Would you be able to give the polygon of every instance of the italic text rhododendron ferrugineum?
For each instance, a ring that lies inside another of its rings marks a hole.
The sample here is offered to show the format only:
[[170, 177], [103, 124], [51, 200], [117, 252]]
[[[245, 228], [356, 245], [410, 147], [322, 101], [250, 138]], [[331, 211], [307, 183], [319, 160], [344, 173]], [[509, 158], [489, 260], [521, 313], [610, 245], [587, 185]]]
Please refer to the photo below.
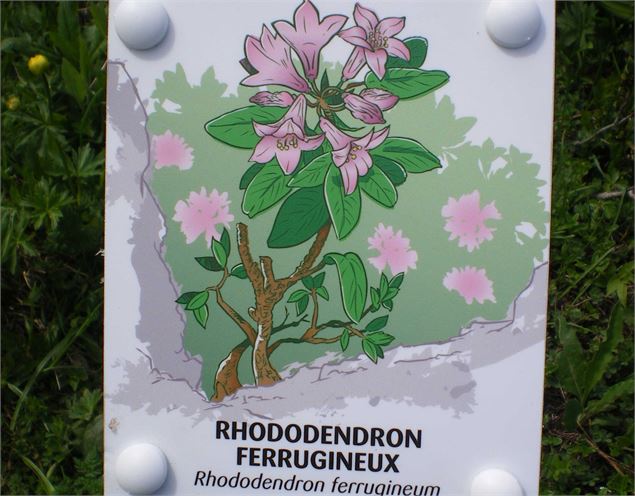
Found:
[[[222, 167], [246, 167], [239, 186], [242, 191], [241, 209], [250, 220], [271, 209], [277, 209], [272, 225], [259, 228], [268, 230], [267, 247], [275, 251], [306, 244], [306, 250], [291, 274], [282, 274], [271, 256], [254, 256], [247, 222], [237, 222], [235, 237], [229, 234], [228, 222], [234, 219], [226, 209], [226, 197], [208, 197], [204, 189], [178, 204], [176, 216], [189, 243], [204, 232], [212, 253], [195, 259], [206, 270], [220, 273], [220, 279], [203, 290], [185, 292], [177, 299], [204, 329], [208, 327], [212, 297], [245, 339], [228, 353], [215, 372], [213, 400], [219, 400], [242, 387], [237, 371], [242, 355], [249, 352], [256, 385], [270, 385], [281, 379], [270, 358], [281, 347], [296, 344], [339, 345], [344, 352], [355, 341], [373, 363], [384, 357], [383, 349], [396, 338], [385, 331], [406, 272], [416, 268], [417, 253], [398, 227], [379, 225], [374, 235], [355, 232], [368, 201], [390, 210], [398, 207], [398, 189], [408, 178], [440, 168], [440, 160], [419, 142], [407, 136], [390, 135], [390, 110], [405, 100], [423, 97], [447, 83], [450, 77], [444, 71], [422, 69], [429, 44], [420, 36], [396, 39], [406, 28], [406, 18], [397, 16], [380, 17], [370, 8], [357, 4], [352, 12], [320, 13], [313, 2], [304, 0], [288, 17], [263, 26], [260, 35], [246, 35], [241, 66], [248, 72], [241, 85], [258, 88], [247, 105], [207, 121], [204, 128], [211, 137], [236, 149], [235, 160]], [[380, 272], [376, 287], [370, 283], [363, 260], [357, 252], [338, 252], [339, 241], [353, 235], [363, 236], [379, 254], [368, 262]], [[223, 287], [230, 278], [241, 279], [251, 286], [255, 303], [245, 312], [233, 307], [223, 296]], [[335, 39], [344, 50], [339, 61], [346, 62], [342, 71], [326, 68], [321, 59], [322, 50]], [[320, 319], [320, 306], [341, 302], [342, 319]], [[294, 305], [299, 320], [277, 321], [276, 306]], [[340, 298], [332, 300], [323, 282], [329, 273], [339, 281]], [[228, 266], [233, 237], [241, 263]], [[299, 336], [279, 338], [277, 332], [298, 328]], [[214, 201], [218, 211], [213, 218], [206, 218]], [[225, 228], [221, 234], [215, 229], [222, 224]]]

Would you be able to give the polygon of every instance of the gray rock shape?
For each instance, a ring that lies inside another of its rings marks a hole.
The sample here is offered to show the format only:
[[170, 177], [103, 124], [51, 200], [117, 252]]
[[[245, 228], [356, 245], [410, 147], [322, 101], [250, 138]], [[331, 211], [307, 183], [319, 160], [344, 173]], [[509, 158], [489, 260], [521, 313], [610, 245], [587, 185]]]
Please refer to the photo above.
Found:
[[[108, 71], [108, 115], [109, 125], [116, 133], [120, 143], [116, 150], [114, 161], [109, 164], [106, 199], [109, 206], [122, 199], [134, 208], [135, 214], [132, 220], [132, 237], [127, 241], [132, 247], [131, 261], [143, 290], [140, 294], [139, 309], [140, 318], [135, 330], [136, 336], [143, 346], [138, 351], [147, 358], [143, 366], [146, 372], [161, 378], [169, 378], [187, 385], [192, 393], [200, 391], [201, 362], [187, 353], [183, 346], [183, 331], [185, 327], [185, 320], [174, 300], [179, 296], [169, 268], [164, 261], [164, 251], [163, 238], [166, 232], [165, 217], [148, 186], [152, 171], [150, 156], [150, 137], [146, 128], [147, 115], [144, 104], [137, 92], [134, 81], [127, 72], [124, 63], [111, 60]], [[127, 363], [122, 365], [130, 379], [134, 377], [134, 365]], [[121, 384], [121, 395], [134, 386], [132, 380], [125, 384]], [[128, 398], [134, 404], [134, 398]]]

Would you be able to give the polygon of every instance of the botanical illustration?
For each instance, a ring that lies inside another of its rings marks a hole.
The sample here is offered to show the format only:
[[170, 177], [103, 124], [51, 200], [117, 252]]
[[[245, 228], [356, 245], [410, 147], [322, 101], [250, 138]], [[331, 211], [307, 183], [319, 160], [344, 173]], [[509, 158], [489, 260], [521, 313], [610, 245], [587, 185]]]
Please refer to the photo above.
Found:
[[[250, 382], [266, 386], [281, 380], [281, 367], [307, 362], [325, 353], [366, 354], [373, 363], [382, 359], [387, 346], [419, 343], [449, 337], [474, 318], [502, 318], [514, 296], [523, 289], [545, 246], [546, 207], [539, 194], [538, 165], [530, 163], [528, 154], [495, 146], [490, 139], [480, 146], [465, 142], [465, 133], [476, 123], [474, 118], [456, 118], [449, 97], [434, 99], [434, 91], [450, 81], [444, 71], [423, 69], [429, 42], [421, 36], [400, 38], [407, 19], [400, 17], [380, 18], [376, 12], [357, 3], [351, 16], [320, 14], [314, 4], [305, 0], [287, 20], [276, 21], [244, 41], [245, 58], [239, 62], [246, 73], [236, 96], [225, 95], [226, 86], [217, 81], [212, 68], [204, 74], [199, 87], [189, 84], [181, 67], [157, 81], [155, 111], [149, 115], [154, 169], [152, 187], [168, 221], [166, 262], [182, 290], [177, 301], [188, 320], [184, 344], [189, 353], [203, 357], [202, 385], [209, 397], [218, 401]], [[342, 66], [325, 62], [320, 51], [331, 42], [348, 47], [348, 57]]]
[[[362, 259], [356, 252], [323, 252], [327, 238], [333, 235], [342, 240], [349, 236], [358, 224], [365, 201], [373, 201], [387, 208], [395, 208], [398, 201], [397, 187], [405, 182], [409, 174], [420, 174], [440, 167], [439, 159], [417, 141], [405, 136], [393, 136], [382, 113], [404, 100], [426, 95], [448, 82], [445, 72], [420, 70], [427, 45], [423, 38], [397, 39], [407, 20], [401, 16], [379, 19], [375, 12], [357, 4], [353, 16], [356, 25], [345, 28], [348, 18], [342, 14], [323, 17], [309, 0], [305, 0], [296, 10], [292, 21], [274, 21], [272, 31], [265, 24], [259, 37], [248, 35], [245, 41], [245, 58], [240, 62], [249, 75], [240, 83], [245, 86], [286, 87], [279, 91], [260, 91], [250, 99], [255, 105], [239, 108], [210, 120], [204, 127], [211, 137], [233, 147], [251, 150], [250, 163], [240, 182], [243, 212], [252, 218], [281, 203], [266, 244], [271, 248], [285, 249], [311, 241], [305, 255], [293, 272], [285, 276], [276, 271], [273, 258], [255, 255], [250, 245], [249, 225], [238, 222], [233, 242], [228, 230], [204, 232], [212, 247], [209, 256], [195, 258], [203, 269], [221, 274], [216, 282], [203, 289], [183, 293], [177, 301], [205, 328], [209, 320], [209, 300], [214, 300], [244, 334], [245, 340], [230, 350], [215, 374], [215, 400], [239, 389], [238, 362], [249, 349], [256, 385], [269, 385], [281, 380], [269, 357], [281, 346], [297, 343], [338, 343], [344, 351], [354, 340], [374, 363], [383, 356], [383, 350], [395, 337], [384, 330], [406, 272], [415, 266], [416, 254], [407, 249], [408, 240], [380, 225], [370, 244], [381, 253], [370, 262], [382, 271], [389, 263], [394, 274], [390, 279], [383, 271], [376, 285], [370, 285]], [[199, 236], [207, 218], [214, 217], [227, 227], [233, 218], [227, 211], [227, 194], [214, 191], [208, 196], [204, 188], [176, 206], [175, 220], [179, 221], [188, 242]], [[321, 50], [337, 36], [351, 44], [351, 53], [337, 81], [332, 81], [319, 63]], [[300, 325], [297, 337], [275, 340], [275, 333], [286, 326], [274, 324], [274, 307], [284, 301], [295, 304], [299, 316], [311, 305], [310, 319]], [[345, 319], [322, 321], [319, 308], [331, 299], [323, 284], [327, 270], [337, 271]], [[223, 286], [229, 277], [245, 279], [253, 290], [254, 304], [248, 310], [237, 309], [223, 297]], [[348, 111], [356, 120], [355, 128], [346, 124], [337, 114]], [[231, 267], [228, 262], [234, 244], [241, 262]], [[307, 112], [315, 112], [316, 126], [307, 121]], [[189, 153], [175, 159], [186, 167]], [[363, 69], [368, 69], [363, 80], [354, 80]], [[163, 136], [160, 143], [176, 139], [172, 136]], [[301, 70], [294, 64], [294, 54], [300, 60]], [[336, 329], [338, 334], [326, 336], [325, 331]]]

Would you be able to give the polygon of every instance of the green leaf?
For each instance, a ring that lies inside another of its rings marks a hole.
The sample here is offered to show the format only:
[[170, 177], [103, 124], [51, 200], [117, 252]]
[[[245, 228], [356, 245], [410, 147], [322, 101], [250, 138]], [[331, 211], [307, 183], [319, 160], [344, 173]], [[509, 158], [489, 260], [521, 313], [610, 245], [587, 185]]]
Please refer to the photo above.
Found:
[[394, 305], [392, 300], [386, 300], [382, 302], [382, 306], [387, 309], [387, 310], [392, 311]]
[[403, 40], [410, 52], [410, 57], [407, 61], [400, 58], [399, 57], [389, 56], [385, 66], [386, 69], [395, 68], [418, 68], [422, 66], [426, 58], [428, 47], [428, 43], [426, 39], [421, 37], [412, 37]]
[[220, 265], [215, 257], [209, 256], [207, 257], [195, 257], [195, 260], [204, 268], [209, 271], [218, 272], [224, 270], [224, 267]]
[[203, 306], [196, 308], [193, 312], [195, 318], [201, 327], [205, 329], [208, 319], [209, 315], [209, 311], [207, 305], [203, 305]]
[[403, 100], [427, 95], [443, 86], [449, 81], [449, 77], [446, 72], [437, 70], [429, 71], [412, 68], [394, 68], [387, 69], [384, 78], [380, 80], [373, 72], [369, 72], [364, 80], [368, 88], [376, 88], [383, 89], [392, 93]]
[[322, 298], [327, 301], [329, 300], [329, 294], [326, 288], [324, 287], [320, 287], [316, 289], [316, 294]]
[[314, 276], [313, 277], [314, 283], [314, 287], [317, 288], [321, 287], [323, 285], [325, 277], [325, 272], [320, 272], [320, 273]]
[[577, 398], [571, 398], [566, 402], [564, 410], [563, 419], [564, 424], [567, 430], [572, 431], [577, 430], [578, 418], [582, 410], [581, 405]]
[[269, 163], [262, 169], [257, 174], [249, 184], [243, 196], [242, 208], [243, 212], [251, 218], [273, 206], [281, 200], [291, 191], [287, 184], [288, 178], [277, 163]]
[[370, 291], [371, 299], [373, 311], [375, 311], [379, 309], [380, 303], [380, 297], [379, 293], [377, 289], [371, 286]]
[[326, 88], [330, 86], [328, 75], [326, 69], [323, 73], [320, 84], [320, 89], [323, 90]]
[[589, 401], [583, 412], [583, 417], [588, 418], [598, 414], [611, 407], [615, 406], [616, 401], [623, 396], [631, 396], [635, 386], [633, 376], [613, 385], [606, 390], [598, 400]]
[[224, 268], [227, 263], [227, 253], [224, 248], [223, 244], [215, 239], [212, 239], [212, 251], [217, 262]]
[[307, 294], [296, 303], [297, 316], [301, 314], [305, 311], [307, 307], [309, 302], [309, 298], [308, 294]]
[[181, 294], [177, 300], [175, 300], [176, 303], [181, 304], [187, 304], [191, 301], [194, 296], [198, 294], [198, 292], [186, 292], [182, 294]]
[[88, 90], [88, 84], [78, 71], [65, 57], [62, 62], [61, 71], [62, 78], [64, 82], [64, 90], [71, 95], [77, 102], [79, 104], [83, 103]]
[[231, 275], [240, 279], [245, 279], [247, 278], [247, 274], [243, 264], [239, 263], [232, 268], [230, 272]]
[[390, 288], [392, 288], [399, 289], [404, 279], [404, 274], [403, 272], [398, 274], [391, 279], [389, 283]]
[[367, 339], [362, 339], [362, 348], [365, 354], [375, 363], [377, 363], [379, 347]]
[[313, 277], [309, 276], [307, 276], [302, 279], [302, 281], [303, 285], [309, 290], [314, 288], [315, 287], [314, 284]]
[[360, 178], [360, 186], [364, 193], [381, 205], [391, 208], [396, 204], [398, 197], [397, 192], [393, 184], [380, 168], [375, 167], [371, 167], [366, 175]]
[[389, 345], [393, 340], [394, 342], [395, 337], [391, 335], [381, 331], [379, 332], [374, 332], [367, 335], [367, 339], [373, 343], [379, 346], [385, 346]]
[[20, 455], [21, 458], [24, 464], [32, 470], [40, 482], [42, 486], [45, 490], [47, 495], [52, 495], [57, 494], [57, 490], [50, 481], [48, 477], [44, 473], [34, 462], [24, 455]]
[[381, 156], [373, 156], [373, 165], [377, 166], [388, 178], [395, 186], [399, 186], [405, 182], [407, 178], [407, 174], [404, 168], [396, 162]]
[[308, 165], [296, 173], [290, 180], [288, 186], [293, 187], [304, 188], [308, 187], [321, 186], [324, 182], [325, 177], [329, 168], [332, 164], [332, 157], [330, 152], [328, 152], [319, 156], [311, 161]]
[[331, 167], [327, 173], [324, 185], [324, 193], [330, 217], [334, 227], [337, 238], [342, 239], [346, 238], [358, 224], [361, 212], [361, 196], [358, 187], [349, 195], [345, 194], [340, 171], [338, 167]]
[[194, 310], [203, 306], [207, 303], [209, 297], [209, 293], [205, 290], [206, 291], [201, 291], [197, 293], [190, 299], [185, 308], [187, 310]]
[[362, 316], [366, 303], [367, 293], [368, 289], [366, 273], [362, 262], [357, 254], [350, 252], [345, 254], [329, 253], [326, 257], [334, 261], [338, 271], [343, 308], [349, 318], [355, 322], [359, 322]]
[[386, 297], [389, 287], [387, 276], [383, 273], [382, 272], [380, 279], [380, 286], [379, 288], [380, 300], [384, 300]]
[[284, 248], [296, 246], [308, 240], [318, 232], [328, 221], [328, 214], [321, 187], [314, 188], [303, 188], [291, 194], [280, 207], [267, 242], [269, 248]]
[[389, 316], [387, 315], [376, 318], [367, 324], [366, 329], [365, 327], [364, 332], [375, 332], [380, 330], [384, 328], [387, 324]]
[[[240, 180], [239, 187], [240, 190], [245, 190], [254, 178], [262, 169], [267, 164], [254, 163], [248, 168], [242, 176]], [[277, 163], [275, 159], [271, 162]]]
[[557, 365], [557, 376], [561, 385], [565, 390], [574, 395], [579, 399], [583, 398], [583, 391], [584, 369], [587, 365], [584, 359], [583, 351], [574, 329], [567, 325], [566, 321], [562, 316], [558, 316], [556, 320], [556, 329], [562, 348], [558, 356]]
[[350, 338], [349, 332], [346, 328], [340, 336], [340, 344], [342, 351], [346, 350], [349, 344]]
[[300, 289], [295, 291], [290, 295], [290, 296], [287, 301], [289, 303], [293, 303], [297, 302], [308, 295], [307, 291]]
[[423, 173], [441, 167], [439, 159], [422, 145], [416, 141], [408, 138], [397, 137], [393, 138], [388, 138], [378, 147], [372, 151], [371, 155], [384, 157], [394, 161], [401, 165], [407, 172], [416, 173]]
[[583, 395], [581, 399], [583, 406], [591, 392], [598, 383], [603, 377], [612, 361], [618, 345], [623, 341], [623, 335], [624, 311], [622, 306], [618, 303], [614, 307], [611, 313], [605, 339], [600, 345], [597, 351], [589, 363], [586, 364], [585, 371], [583, 389]]
[[220, 242], [224, 249], [226, 254], [226, 256], [228, 259], [231, 252], [231, 246], [229, 232], [224, 228], [222, 233], [221, 236]]
[[234, 147], [248, 149], [254, 148], [261, 138], [255, 132], [253, 126], [253, 122], [268, 124], [277, 121], [283, 116], [287, 109], [278, 107], [262, 107], [254, 105], [233, 110], [207, 122], [205, 125], [206, 132], [215, 139]]
[[389, 287], [386, 294], [384, 298], [387, 300], [391, 300], [398, 294], [399, 290], [396, 288]]

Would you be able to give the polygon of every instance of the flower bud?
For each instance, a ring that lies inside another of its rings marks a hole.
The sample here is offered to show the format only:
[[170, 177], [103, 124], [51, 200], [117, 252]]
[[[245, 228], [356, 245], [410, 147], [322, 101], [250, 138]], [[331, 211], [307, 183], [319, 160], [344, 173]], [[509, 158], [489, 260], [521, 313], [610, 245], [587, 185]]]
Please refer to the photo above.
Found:
[[365, 89], [359, 94], [363, 99], [378, 106], [382, 110], [386, 110], [390, 109], [395, 106], [399, 99], [397, 96], [387, 91], [380, 89]]
[[39, 76], [47, 69], [49, 65], [49, 61], [45, 56], [41, 54], [37, 54], [28, 60], [28, 68], [34, 75]]
[[20, 100], [19, 97], [15, 96], [10, 96], [5, 102], [7, 109], [13, 111], [17, 110], [20, 104]]
[[294, 99], [293, 95], [285, 91], [272, 93], [267, 91], [261, 91], [256, 94], [250, 98], [250, 102], [263, 106], [268, 106], [289, 107], [293, 103]]
[[343, 96], [345, 107], [350, 111], [353, 116], [367, 124], [380, 124], [385, 123], [381, 110], [377, 105], [366, 100], [358, 95], [351, 93], [345, 93]]

